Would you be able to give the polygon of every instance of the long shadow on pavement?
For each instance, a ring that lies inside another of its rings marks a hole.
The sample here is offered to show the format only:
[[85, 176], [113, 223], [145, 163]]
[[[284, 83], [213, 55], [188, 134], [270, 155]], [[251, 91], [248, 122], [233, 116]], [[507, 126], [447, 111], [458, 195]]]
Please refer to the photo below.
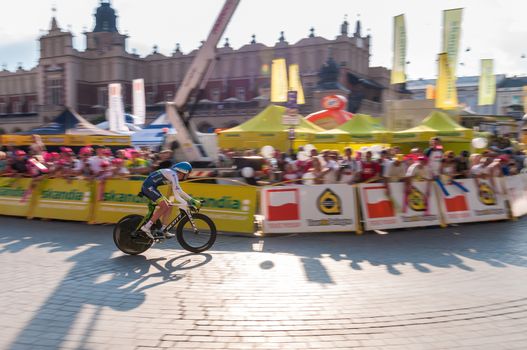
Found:
[[[16, 219], [4, 219], [5, 224], [0, 231], [0, 253], [16, 253], [30, 247], [46, 248], [50, 253], [80, 250], [65, 260], [74, 264], [24, 328], [10, 345], [9, 349], [30, 349], [40, 346], [56, 349], [60, 348], [67, 336], [72, 336], [71, 331], [83, 307], [90, 304], [94, 310], [87, 323], [78, 334], [72, 334], [79, 345], [75, 348], [83, 349], [101, 315], [102, 308], [109, 307], [118, 311], [127, 311], [139, 307], [145, 300], [146, 290], [168, 282], [176, 282], [184, 277], [183, 271], [205, 265], [212, 260], [211, 254], [200, 254], [200, 262], [189, 265], [191, 254], [180, 255], [170, 259], [162, 258], [147, 259], [144, 255], [130, 256], [122, 255], [111, 258], [116, 249], [102, 245], [108, 243], [108, 232], [97, 233], [99, 227], [92, 226], [87, 231], [94, 236], [86, 235], [86, 241], [80, 241], [78, 234], [75, 239], [64, 234], [64, 229], [72, 224], [56, 222], [41, 223], [36, 221], [30, 223], [33, 232], [24, 233], [18, 232], [9, 233], [10, 224], [13, 231], [20, 222]], [[112, 231], [109, 227], [103, 231]]]

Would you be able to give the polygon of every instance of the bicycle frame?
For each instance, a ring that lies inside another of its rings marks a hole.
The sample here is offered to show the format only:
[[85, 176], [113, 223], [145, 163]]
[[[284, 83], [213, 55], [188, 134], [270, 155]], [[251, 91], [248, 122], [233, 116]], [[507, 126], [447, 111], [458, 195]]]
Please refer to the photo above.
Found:
[[[194, 230], [197, 231], [197, 227], [196, 227], [193, 219], [191, 214], [179, 207], [180, 213], [167, 225], [165, 230], [168, 231], [172, 229], [186, 216], [188, 217], [191, 224]], [[148, 202], [148, 211], [136, 228], [136, 231], [139, 231], [141, 226], [151, 218], [157, 206], [158, 205], [150, 200]]]

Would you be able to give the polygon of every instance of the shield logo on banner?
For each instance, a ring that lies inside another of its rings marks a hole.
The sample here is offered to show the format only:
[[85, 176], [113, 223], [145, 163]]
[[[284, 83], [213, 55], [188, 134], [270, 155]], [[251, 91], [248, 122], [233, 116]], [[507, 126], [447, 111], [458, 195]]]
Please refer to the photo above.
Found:
[[285, 221], [298, 220], [300, 219], [299, 196], [298, 189], [279, 189], [275, 190], [267, 190], [267, 202], [268, 221]]
[[427, 202], [423, 193], [413, 186], [412, 185], [409, 193], [408, 196], [408, 204], [412, 210], [417, 212], [421, 211], [425, 211], [427, 208]]
[[341, 201], [339, 197], [335, 193], [329, 189], [326, 189], [318, 198], [318, 208], [323, 214], [330, 215], [341, 215]]
[[497, 203], [496, 197], [494, 192], [492, 188], [489, 185], [485, 183], [481, 183], [479, 186], [479, 201], [485, 205], [496, 205]]

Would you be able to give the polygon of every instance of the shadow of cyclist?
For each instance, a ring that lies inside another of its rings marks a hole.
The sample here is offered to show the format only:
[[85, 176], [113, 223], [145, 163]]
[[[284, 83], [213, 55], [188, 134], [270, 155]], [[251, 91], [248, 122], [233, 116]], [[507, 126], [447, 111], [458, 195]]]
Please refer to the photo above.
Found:
[[206, 265], [212, 258], [207, 254], [195, 255], [197, 263], [189, 261], [190, 254], [175, 257], [162, 264], [163, 258], [147, 259], [144, 255], [111, 257], [113, 250], [103, 249], [99, 246], [91, 246], [66, 260], [75, 263], [47, 299], [35, 313], [33, 317], [15, 339], [8, 348], [31, 348], [36, 345], [59, 349], [66, 340], [70, 346], [75, 342], [75, 348], [81, 349], [87, 346], [94, 331], [99, 329], [98, 322], [108, 322], [104, 315], [104, 308], [109, 308], [123, 313], [118, 320], [128, 321], [119, 326], [121, 332], [134, 331], [125, 327], [134, 324], [133, 315], [127, 316], [126, 312], [137, 308], [145, 302], [147, 290], [166, 283], [176, 282], [185, 277], [184, 270]]

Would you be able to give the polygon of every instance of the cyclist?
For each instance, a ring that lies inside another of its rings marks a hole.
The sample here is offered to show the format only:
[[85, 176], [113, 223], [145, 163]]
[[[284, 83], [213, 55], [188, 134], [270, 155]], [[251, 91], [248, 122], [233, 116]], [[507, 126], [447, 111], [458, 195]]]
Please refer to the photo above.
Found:
[[[180, 162], [167, 169], [162, 169], [152, 172], [143, 183], [141, 191], [144, 195], [158, 205], [150, 220], [140, 228], [149, 238], [153, 239], [155, 238], [151, 231], [151, 226], [160, 218], [167, 214], [170, 209], [171, 204], [168, 199], [159, 192], [158, 186], [168, 184], [172, 184], [172, 192], [176, 200], [180, 203], [187, 203], [188, 207], [198, 208], [201, 206], [201, 202], [192, 198], [181, 189], [179, 182], [185, 180], [192, 169], [191, 163], [186, 162]], [[166, 238], [174, 237], [174, 233], [164, 232], [165, 226], [160, 229]]]

